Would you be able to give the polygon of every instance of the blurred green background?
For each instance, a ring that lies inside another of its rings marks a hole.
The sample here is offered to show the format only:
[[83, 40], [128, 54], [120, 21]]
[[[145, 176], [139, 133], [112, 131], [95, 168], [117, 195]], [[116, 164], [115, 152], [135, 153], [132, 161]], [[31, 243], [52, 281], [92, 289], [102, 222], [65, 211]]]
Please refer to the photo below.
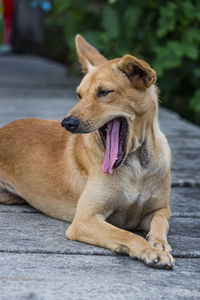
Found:
[[91, 43], [95, 46], [108, 58], [118, 57], [123, 55], [129, 53], [145, 60], [150, 63], [157, 72], [158, 79], [157, 84], [161, 91], [161, 104], [176, 111], [182, 116], [200, 124], [200, 60], [199, 56], [200, 42], [200, 0], [177, 0], [173, 1], [153, 0], [106, 0], [102, 1], [92, 0], [57, 0], [52, 2], [52, 11], [45, 16], [45, 55], [49, 57], [65, 63], [70, 66], [73, 72], [78, 70], [76, 56], [74, 50], [74, 38], [77, 33], [81, 34]]
[[[176, 111], [182, 116], [200, 125], [200, 0], [176, 0], [172, 1], [158, 0], [50, 0], [15, 0], [15, 4], [17, 3], [24, 6], [25, 12], [18, 8], [18, 20], [29, 13], [26, 21], [32, 16], [37, 24], [42, 17], [41, 23], [45, 27], [41, 29], [44, 34], [44, 39], [42, 47], [42, 55], [66, 64], [72, 74], [77, 75], [80, 70], [75, 51], [74, 37], [79, 33], [92, 44], [97, 48], [108, 58], [120, 57], [128, 53], [145, 60], [156, 70], [158, 79], [157, 84], [161, 92], [160, 96], [161, 104], [166, 107]], [[2, 30], [3, 26], [2, 13], [2, 4], [0, 0], [0, 45], [2, 41]], [[31, 44], [29, 48], [25, 47], [24, 52], [29, 52], [35, 44]], [[40, 9], [49, 2], [50, 4], [49, 9]], [[24, 44], [31, 43], [30, 39], [25, 41]], [[27, 28], [28, 35], [33, 36], [29, 32]], [[16, 39], [19, 39], [19, 33]]]

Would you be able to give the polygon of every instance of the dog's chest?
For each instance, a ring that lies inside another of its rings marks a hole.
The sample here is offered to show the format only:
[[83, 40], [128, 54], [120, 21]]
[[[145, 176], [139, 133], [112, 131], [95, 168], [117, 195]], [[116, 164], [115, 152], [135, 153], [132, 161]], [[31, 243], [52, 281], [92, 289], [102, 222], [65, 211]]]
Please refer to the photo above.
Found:
[[133, 229], [138, 227], [143, 217], [147, 213], [151, 203], [153, 192], [153, 188], [149, 189], [149, 183], [147, 178], [149, 178], [148, 174], [149, 170], [148, 166], [142, 166], [139, 158], [137, 154], [133, 153], [125, 163], [121, 169], [118, 174], [119, 175], [117, 184], [119, 189], [115, 194], [116, 200], [116, 208], [113, 213], [109, 218], [109, 222], [110, 220], [114, 225], [122, 228]]
[[146, 196], [142, 193], [140, 193], [138, 189], [128, 180], [125, 183], [125, 179], [124, 182], [122, 181], [120, 186], [121, 190], [117, 198], [117, 207], [113, 214], [109, 217], [109, 221], [116, 226], [123, 228], [131, 228], [129, 229], [135, 228], [138, 226], [141, 220], [141, 217], [143, 213], [146, 202], [148, 201]]

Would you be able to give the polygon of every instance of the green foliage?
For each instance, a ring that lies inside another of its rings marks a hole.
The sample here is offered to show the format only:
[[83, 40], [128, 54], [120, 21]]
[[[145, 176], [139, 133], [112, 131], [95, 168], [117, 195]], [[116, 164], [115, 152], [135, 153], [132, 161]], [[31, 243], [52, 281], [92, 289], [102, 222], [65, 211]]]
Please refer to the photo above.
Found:
[[73, 64], [75, 57], [74, 38], [77, 33], [82, 34], [87, 40], [98, 48], [106, 57], [111, 58], [124, 55], [126, 52], [146, 60], [153, 66], [157, 72], [158, 78], [158, 85], [162, 91], [161, 96], [162, 103], [168, 107], [176, 110], [186, 117], [192, 118], [200, 123], [200, 90], [199, 86], [200, 78], [200, 0], [175, 0], [171, 1], [161, 0], [102, 0], [57, 0], [53, 2], [53, 7], [51, 12], [46, 18], [46, 26], [47, 46], [51, 56], [60, 60]]

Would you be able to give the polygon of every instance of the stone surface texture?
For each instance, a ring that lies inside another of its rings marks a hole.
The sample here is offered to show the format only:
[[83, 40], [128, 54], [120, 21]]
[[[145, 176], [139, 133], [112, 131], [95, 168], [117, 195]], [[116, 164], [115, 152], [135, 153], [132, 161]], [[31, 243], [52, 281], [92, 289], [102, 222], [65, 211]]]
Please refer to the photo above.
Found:
[[[66, 240], [64, 236], [65, 231], [69, 224], [51, 218], [39, 212], [27, 204], [6, 206], [0, 204], [0, 300], [17, 300], [104, 299], [179, 299], [200, 299], [200, 157], [200, 128], [182, 119], [175, 113], [162, 108], [159, 113], [160, 125], [167, 137], [172, 150], [173, 157], [172, 166], [173, 177], [171, 202], [172, 216], [170, 221], [169, 242], [171, 243], [176, 261], [176, 265], [174, 271], [155, 270], [146, 266], [141, 262], [133, 260], [126, 256], [118, 255], [108, 250], [81, 243]], [[27, 118], [62, 119], [70, 108], [76, 103], [75, 89], [81, 78], [71, 78], [64, 67], [56, 63], [37, 57], [9, 55], [11, 56], [0, 56], [0, 127], [16, 119]]]

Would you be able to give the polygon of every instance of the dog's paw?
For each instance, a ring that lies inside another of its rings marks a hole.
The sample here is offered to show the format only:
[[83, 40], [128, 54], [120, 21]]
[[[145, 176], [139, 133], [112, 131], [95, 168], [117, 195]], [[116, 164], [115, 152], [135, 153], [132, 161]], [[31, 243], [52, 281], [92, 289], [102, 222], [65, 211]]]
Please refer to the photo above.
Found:
[[148, 243], [152, 246], [162, 251], [170, 252], [170, 253], [172, 252], [172, 248], [171, 247], [166, 240], [163, 240], [154, 236], [150, 235], [147, 235], [146, 240], [147, 238]]
[[174, 265], [175, 265], [175, 261], [171, 254], [168, 252], [164, 252], [152, 247], [149, 247], [144, 253], [143, 261], [149, 266], [152, 267], [159, 269], [169, 269], [167, 270], [173, 269]]

